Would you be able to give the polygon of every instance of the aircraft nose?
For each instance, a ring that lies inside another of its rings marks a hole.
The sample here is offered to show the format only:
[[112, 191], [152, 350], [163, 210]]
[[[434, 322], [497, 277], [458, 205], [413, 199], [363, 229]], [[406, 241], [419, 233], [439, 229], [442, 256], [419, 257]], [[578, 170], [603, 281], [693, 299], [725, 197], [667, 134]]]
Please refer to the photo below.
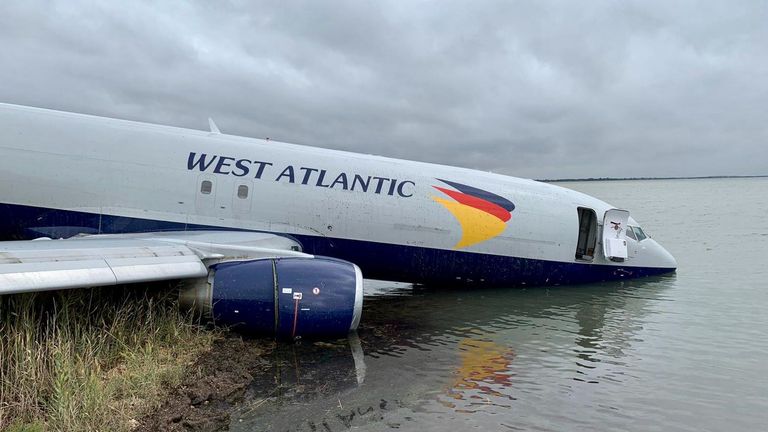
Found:
[[650, 239], [653, 241], [654, 245], [653, 252], [654, 250], [654, 259], [657, 263], [656, 265], [659, 267], [667, 268], [671, 271], [675, 271], [678, 265], [676, 260], [673, 255], [662, 246], [654, 240]]

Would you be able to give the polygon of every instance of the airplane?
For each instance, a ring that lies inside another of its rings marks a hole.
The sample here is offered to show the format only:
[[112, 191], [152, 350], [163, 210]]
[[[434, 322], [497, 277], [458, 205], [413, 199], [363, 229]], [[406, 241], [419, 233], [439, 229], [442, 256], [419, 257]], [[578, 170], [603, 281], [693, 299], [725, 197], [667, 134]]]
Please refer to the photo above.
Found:
[[672, 255], [645, 233], [629, 212], [582, 193], [542, 182], [468, 169], [222, 134], [211, 119], [209, 131], [194, 130], [0, 103], [0, 240], [0, 294], [181, 279], [180, 301], [218, 323], [237, 325], [244, 331], [269, 334], [288, 339], [345, 334], [358, 326], [362, 312], [363, 277], [433, 286], [550, 286], [626, 279], [673, 272], [678, 265]]

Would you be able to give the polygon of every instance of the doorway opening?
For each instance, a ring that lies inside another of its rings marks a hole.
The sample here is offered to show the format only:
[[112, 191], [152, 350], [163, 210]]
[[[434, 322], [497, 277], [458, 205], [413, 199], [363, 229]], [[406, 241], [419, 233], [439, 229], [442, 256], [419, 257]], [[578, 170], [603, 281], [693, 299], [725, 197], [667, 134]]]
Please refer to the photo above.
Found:
[[597, 220], [595, 211], [590, 208], [578, 207], [579, 231], [575, 256], [576, 260], [588, 261], [592, 261], [594, 258], [597, 236]]

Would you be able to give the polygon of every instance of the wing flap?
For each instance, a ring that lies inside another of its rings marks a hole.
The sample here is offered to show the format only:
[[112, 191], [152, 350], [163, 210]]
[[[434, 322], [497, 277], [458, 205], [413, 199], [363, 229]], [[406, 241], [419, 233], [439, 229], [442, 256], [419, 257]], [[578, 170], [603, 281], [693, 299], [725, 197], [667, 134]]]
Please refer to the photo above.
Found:
[[100, 286], [207, 276], [207, 267], [193, 251], [182, 245], [131, 239], [82, 239], [0, 242], [0, 294]]
[[10, 265], [0, 265], [0, 294], [6, 294], [33, 291], [40, 291], [56, 289], [64, 289], [88, 286], [112, 285], [116, 283], [115, 275], [103, 260], [85, 260], [81, 261], [63, 261], [42, 265], [38, 263], [18, 263]]
[[207, 275], [208, 271], [207, 267], [196, 257], [184, 256], [152, 258], [136, 258], [110, 259], [106, 260], [114, 274], [117, 283], [123, 283], [144, 282], [195, 277], [202, 277]]

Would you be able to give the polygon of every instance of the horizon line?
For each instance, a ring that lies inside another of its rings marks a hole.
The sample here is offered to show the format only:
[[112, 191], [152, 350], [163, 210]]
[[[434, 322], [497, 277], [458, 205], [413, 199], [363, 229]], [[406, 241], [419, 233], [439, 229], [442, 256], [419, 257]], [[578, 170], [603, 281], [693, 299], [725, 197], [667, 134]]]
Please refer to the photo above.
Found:
[[737, 178], [763, 178], [768, 177], [768, 173], [761, 175], [722, 175], [700, 176], [661, 177], [599, 177], [577, 178], [566, 178], [544, 179], [535, 179], [536, 181], [545, 182], [557, 182], [580, 181], [611, 181], [634, 180], [671, 180], [694, 179], [714, 179]]

